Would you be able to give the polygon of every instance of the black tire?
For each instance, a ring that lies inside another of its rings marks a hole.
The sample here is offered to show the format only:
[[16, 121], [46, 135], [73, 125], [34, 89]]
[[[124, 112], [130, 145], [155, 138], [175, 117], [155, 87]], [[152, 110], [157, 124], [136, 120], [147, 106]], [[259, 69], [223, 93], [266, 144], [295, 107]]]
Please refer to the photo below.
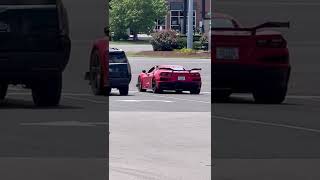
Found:
[[109, 96], [111, 93], [112, 88], [111, 90], [111, 88], [107, 88], [107, 95]]
[[0, 100], [4, 100], [7, 94], [8, 86], [8, 84], [4, 83], [0, 83]]
[[119, 88], [119, 91], [121, 96], [125, 96], [129, 94], [129, 86], [125, 86], [127, 87], [123, 87]]
[[183, 91], [181, 90], [176, 90], [174, 91], [178, 94], [182, 94]]
[[279, 88], [267, 89], [259, 89], [254, 91], [253, 94], [254, 99], [256, 103], [261, 104], [282, 104], [286, 97], [287, 89], [286, 87], [277, 87]]
[[225, 101], [229, 100], [230, 96], [232, 93], [232, 91], [226, 90], [213, 90], [212, 93], [213, 91], [212, 96], [212, 101]]
[[140, 77], [139, 76], [137, 83], [137, 87], [139, 92], [146, 92], [146, 89], [143, 89], [142, 86]]
[[59, 73], [57, 75], [49, 77], [45, 80], [37, 80], [33, 83], [32, 88], [32, 95], [34, 103], [37, 106], [58, 106], [60, 102], [61, 97], [62, 83], [62, 75], [63, 74]]
[[161, 88], [157, 86], [156, 82], [153, 78], [152, 83], [152, 87], [153, 93], [159, 94], [163, 92]]
[[197, 89], [199, 88], [195, 89], [192, 89], [190, 92], [190, 94], [200, 94], [201, 90], [202, 89]]
[[94, 95], [98, 96], [99, 95], [108, 95], [108, 89], [103, 86], [103, 79], [102, 77], [103, 75], [101, 66], [98, 52], [96, 51], [94, 51], [91, 56], [90, 65], [90, 81], [91, 89]]

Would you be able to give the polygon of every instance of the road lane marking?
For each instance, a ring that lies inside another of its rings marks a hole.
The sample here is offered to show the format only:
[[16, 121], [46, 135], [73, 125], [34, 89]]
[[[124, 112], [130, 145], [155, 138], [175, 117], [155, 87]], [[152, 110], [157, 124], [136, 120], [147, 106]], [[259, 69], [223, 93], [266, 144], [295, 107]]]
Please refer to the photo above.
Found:
[[255, 124], [267, 126], [279, 127], [283, 128], [299, 130], [304, 131], [312, 132], [316, 133], [320, 133], [320, 129], [316, 129], [308, 128], [297, 126], [285, 124], [271, 123], [264, 122], [255, 120], [246, 120], [235, 118], [221, 116], [217, 116], [213, 115], [212, 118], [217, 118], [217, 119], [229, 121], [241, 123]]
[[126, 102], [158, 102], [171, 103], [175, 101], [160, 100], [115, 100], [113, 101]]
[[189, 99], [182, 98], [178, 98], [166, 96], [156, 95], [153, 94], [153, 96], [163, 98], [171, 99], [183, 101], [195, 102], [200, 103], [211, 104], [211, 100], [210, 102], [206, 101], [202, 101]]
[[109, 124], [106, 122], [90, 122], [72, 121], [56, 121], [52, 122], [46, 122], [28, 123], [20, 123], [21, 126], [56, 126], [77, 127], [93, 127], [102, 126], [106, 126]]
[[109, 101], [99, 101], [86, 98], [81, 98], [75, 97], [65, 96], [64, 98], [75, 100], [81, 101], [85, 101], [98, 104], [103, 104], [108, 105], [109, 103]]

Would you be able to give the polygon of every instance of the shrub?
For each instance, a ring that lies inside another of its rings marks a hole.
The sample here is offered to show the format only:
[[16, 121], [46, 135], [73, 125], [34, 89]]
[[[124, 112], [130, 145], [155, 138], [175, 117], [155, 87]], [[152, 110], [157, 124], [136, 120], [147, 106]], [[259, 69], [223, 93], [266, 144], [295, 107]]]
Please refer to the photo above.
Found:
[[191, 54], [196, 52], [192, 49], [184, 48], [177, 51], [183, 54]]
[[187, 38], [185, 37], [179, 36], [181, 37], [178, 37], [177, 43], [177, 47], [174, 49], [180, 49], [187, 48]]
[[202, 49], [203, 44], [199, 41], [197, 41], [193, 43], [193, 49], [199, 50]]
[[152, 38], [150, 42], [153, 47], [154, 51], [171, 51], [173, 50], [178, 46], [177, 41], [177, 35], [175, 31], [161, 31], [152, 34]]
[[201, 47], [205, 47], [206, 50], [208, 47], [208, 36], [204, 35], [200, 38]]
[[198, 40], [203, 44], [208, 42], [208, 37], [205, 35], [204, 35]]
[[128, 40], [129, 38], [128, 34], [126, 33], [114, 33], [112, 37], [113, 40], [115, 41], [124, 40]]

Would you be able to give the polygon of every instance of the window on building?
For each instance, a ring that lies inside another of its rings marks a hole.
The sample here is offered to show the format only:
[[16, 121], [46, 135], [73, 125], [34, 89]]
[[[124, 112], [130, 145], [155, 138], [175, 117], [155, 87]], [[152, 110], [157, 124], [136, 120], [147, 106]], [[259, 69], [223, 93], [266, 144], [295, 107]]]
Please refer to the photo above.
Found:
[[[184, 22], [184, 14], [183, 16], [184, 11], [182, 10], [171, 10], [170, 13], [170, 26], [172, 30], [177, 30], [175, 31], [181, 32], [184, 24], [182, 23], [186, 23], [187, 27], [188, 25], [188, 20], [187, 18]], [[196, 28], [196, 10], [194, 10], [193, 17], [193, 24], [195, 30]], [[187, 17], [188, 19], [188, 14]]]
[[165, 30], [166, 28], [166, 22], [165, 17], [159, 20], [156, 20], [156, 25], [155, 30], [157, 31], [161, 30]]

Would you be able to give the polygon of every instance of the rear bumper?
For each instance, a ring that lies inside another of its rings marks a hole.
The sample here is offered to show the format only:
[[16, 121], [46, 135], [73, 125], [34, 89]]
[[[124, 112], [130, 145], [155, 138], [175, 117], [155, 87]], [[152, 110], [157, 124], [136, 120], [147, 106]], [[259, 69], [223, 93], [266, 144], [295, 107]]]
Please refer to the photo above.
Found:
[[106, 84], [107, 87], [114, 88], [118, 88], [125, 87], [129, 85], [131, 80], [130, 78], [110, 78], [109, 80], [109, 84]]
[[212, 64], [212, 85], [213, 89], [231, 89], [235, 92], [252, 92], [254, 89], [263, 87], [267, 88], [271, 86], [282, 87], [286, 88], [289, 80], [291, 68], [289, 65], [273, 66], [246, 65], [242, 65], [218, 64]]
[[21, 79], [40, 78], [44, 75], [63, 71], [67, 65], [69, 60], [69, 53], [59, 52], [23, 52], [25, 53], [17, 52], [0, 52], [0, 80], [17, 80]]
[[183, 90], [188, 91], [194, 89], [200, 89], [201, 87], [201, 83], [200, 81], [190, 82], [186, 82], [177, 81], [173, 82], [158, 82], [158, 87], [159, 87], [163, 90]]

